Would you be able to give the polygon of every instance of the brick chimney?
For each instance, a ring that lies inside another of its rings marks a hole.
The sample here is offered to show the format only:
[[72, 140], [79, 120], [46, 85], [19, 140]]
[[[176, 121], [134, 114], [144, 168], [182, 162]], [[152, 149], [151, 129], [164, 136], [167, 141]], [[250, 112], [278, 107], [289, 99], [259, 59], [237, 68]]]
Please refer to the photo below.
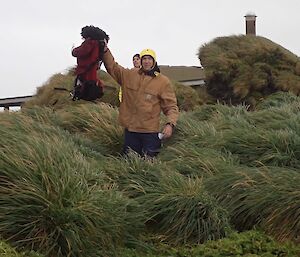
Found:
[[246, 21], [246, 35], [254, 35], [255, 37], [256, 33], [256, 18], [257, 16], [253, 13], [249, 13], [244, 16]]

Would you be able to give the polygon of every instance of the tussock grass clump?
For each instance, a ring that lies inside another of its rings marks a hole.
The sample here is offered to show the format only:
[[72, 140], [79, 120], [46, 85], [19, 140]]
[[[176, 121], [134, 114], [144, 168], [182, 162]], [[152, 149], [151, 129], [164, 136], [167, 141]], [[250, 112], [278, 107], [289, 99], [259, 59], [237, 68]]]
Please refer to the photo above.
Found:
[[285, 107], [273, 107], [266, 110], [263, 110], [251, 113], [246, 117], [245, 118], [249, 123], [259, 127], [263, 129], [266, 129], [276, 131], [274, 130], [288, 129], [287, 122], [297, 118], [297, 115], [294, 114], [288, 106]]
[[59, 127], [64, 130], [68, 131], [73, 139], [90, 148], [93, 150], [97, 151], [104, 155], [113, 154], [117, 155], [121, 152], [123, 141], [123, 128], [118, 123], [118, 109], [107, 104], [103, 103], [94, 104], [93, 102], [88, 104], [80, 104], [74, 107], [68, 107], [58, 110], [53, 110], [52, 108], [38, 107], [24, 109], [24, 114], [30, 117], [35, 121], [41, 122], [50, 125]]
[[[289, 105], [283, 103], [283, 107], [275, 107], [253, 112], [247, 111], [247, 106], [241, 106], [231, 107], [223, 105], [207, 106], [198, 107], [195, 111], [182, 115], [177, 127], [175, 137], [183, 146], [181, 151], [185, 152], [184, 156], [190, 157], [187, 150], [188, 148], [190, 153], [208, 149], [212, 149], [226, 156], [230, 156], [237, 162], [249, 166], [271, 165], [298, 168], [300, 164], [300, 156], [299, 151], [300, 147], [299, 126], [299, 113], [297, 110], [298, 101], [295, 101]], [[295, 106], [295, 108], [289, 108], [289, 106]], [[296, 100], [300, 97], [295, 97]]]
[[224, 147], [234, 155], [237, 155], [241, 163], [250, 166], [260, 166], [261, 164], [268, 165], [281, 166], [296, 167], [294, 168], [300, 167], [300, 138], [297, 134], [290, 130], [268, 131], [253, 127], [249, 127], [249, 131], [245, 132], [245, 129], [236, 129], [231, 132], [226, 133], [224, 136], [225, 141], [222, 147]]
[[[230, 123], [232, 127], [237, 127], [241, 126], [246, 127], [242, 124], [246, 122], [244, 118], [247, 114], [247, 107], [245, 106], [230, 107], [225, 105], [218, 104], [216, 105], [204, 105], [195, 109], [194, 111], [185, 113], [182, 114], [178, 123], [176, 134], [177, 139], [181, 141], [187, 140], [192, 142], [198, 146], [207, 146], [212, 148], [219, 143], [217, 141], [223, 141], [221, 134], [218, 138], [217, 134], [221, 131], [226, 129], [230, 129]], [[235, 123], [238, 122], [239, 124]]]
[[145, 160], [132, 153], [127, 159], [121, 159], [113, 157], [110, 162], [103, 164], [105, 172], [119, 187], [128, 196], [135, 199], [140, 203], [142, 207], [140, 211], [145, 213], [145, 220], [149, 228], [159, 235], [160, 240], [167, 241], [176, 244], [202, 242], [223, 237], [228, 231], [227, 214], [223, 209], [218, 207], [215, 199], [211, 197], [203, 190], [201, 178], [190, 179], [186, 178], [178, 173], [168, 164], [166, 165], [158, 160]]
[[231, 216], [231, 221], [238, 230], [245, 230], [253, 228], [255, 226], [260, 226], [278, 239], [283, 240], [290, 239], [299, 242], [300, 220], [299, 221], [300, 199], [299, 187], [300, 177], [299, 171], [288, 169], [269, 167], [270, 168], [250, 169], [236, 167], [235, 171], [216, 175], [206, 181], [206, 188], [215, 195], [222, 205], [226, 207]]
[[200, 122], [194, 119], [188, 118], [181, 120], [176, 128], [176, 132], [174, 134], [174, 139], [179, 141], [180, 142], [193, 142], [193, 144], [197, 147], [210, 147], [214, 144], [216, 143], [216, 139], [217, 139], [216, 135], [218, 132], [214, 126], [215, 125], [208, 122]]
[[20, 135], [18, 136], [22, 137], [22, 133], [35, 133], [42, 137], [45, 135], [49, 137], [53, 135], [59, 135], [64, 138], [66, 138], [76, 144], [76, 146], [80, 152], [84, 154], [85, 157], [93, 157], [102, 158], [104, 154], [108, 152], [107, 148], [102, 145], [97, 145], [87, 137], [80, 136], [79, 134], [69, 132], [63, 128], [62, 123], [63, 125], [62, 117], [59, 113], [51, 108], [43, 107], [36, 107], [32, 109], [26, 109], [20, 113], [15, 113], [14, 115], [3, 113], [1, 113], [1, 119], [0, 123], [10, 128]]
[[215, 39], [211, 42], [202, 46], [199, 50], [198, 56], [205, 70], [206, 78], [206, 83], [208, 92], [217, 99], [229, 103], [236, 104], [244, 102], [254, 106], [263, 97], [277, 91], [289, 91], [299, 95], [300, 93], [300, 77], [298, 71], [299, 61], [298, 57], [282, 47], [263, 37], [243, 36], [232, 36], [228, 37], [220, 37]]
[[[41, 106], [57, 108], [61, 108], [64, 106], [74, 104], [70, 95], [71, 94], [67, 91], [71, 91], [73, 86], [74, 76], [70, 74], [54, 74], [45, 84], [37, 88], [36, 96], [31, 100], [25, 103], [24, 107], [30, 108], [34, 106]], [[58, 90], [54, 88], [61, 88], [67, 90]]]
[[151, 185], [145, 187], [146, 194], [139, 199], [148, 213], [149, 217], [148, 221], [151, 225], [151, 228], [157, 233], [160, 240], [175, 244], [190, 243], [202, 243], [208, 240], [214, 240], [224, 237], [229, 231], [229, 226], [227, 218], [227, 214], [225, 210], [218, 206], [216, 200], [212, 197], [203, 189], [202, 180], [198, 178], [192, 179], [185, 177], [176, 172], [164, 172], [161, 177], [156, 186]]
[[138, 212], [139, 208], [138, 203], [125, 197], [122, 193], [118, 192], [105, 176], [98, 173], [96, 181], [93, 168], [77, 148], [71, 139], [59, 133], [43, 133], [39, 130], [35, 130], [34, 122], [27, 122], [8, 118], [6, 121], [1, 120], [0, 157], [0, 234], [17, 247], [37, 250], [48, 256], [113, 256], [113, 253], [118, 246], [123, 246], [127, 243], [131, 244], [138, 241], [137, 237], [143, 226], [144, 217]]
[[55, 126], [60, 126], [62, 122], [61, 118], [58, 114], [53, 108], [49, 107], [43, 107], [35, 106], [31, 108], [22, 108], [22, 115], [25, 116], [26, 116], [35, 121], [39, 123], [44, 125]]
[[299, 97], [294, 94], [289, 92], [276, 92], [266, 97], [263, 101], [259, 102], [256, 106], [256, 110], [263, 110], [274, 107], [290, 106], [291, 104], [293, 105], [300, 102], [298, 101]]
[[136, 198], [147, 193], [146, 188], [156, 186], [161, 177], [162, 173], [168, 170], [168, 166], [156, 159], [143, 159], [133, 152], [125, 158], [110, 157], [105, 160], [102, 164], [101, 168], [105, 173], [112, 181], [118, 185], [119, 189], [127, 195], [132, 198]]
[[202, 148], [198, 147], [191, 143], [187, 140], [188, 141], [183, 141], [171, 146], [167, 147], [166, 151], [161, 154], [159, 158], [165, 162], [166, 162], [168, 166], [172, 167], [183, 175], [193, 177], [211, 176], [217, 173], [226, 171], [231, 169], [232, 165], [236, 162], [230, 153], [222, 153], [219, 151], [209, 148]]
[[197, 106], [202, 105], [207, 99], [199, 94], [197, 91], [192, 88], [188, 86], [183, 85], [178, 82], [172, 81], [177, 99], [179, 109], [182, 111], [188, 111], [192, 110]]
[[289, 130], [298, 135], [300, 135], [300, 115], [299, 117], [300, 104], [295, 103], [290, 105], [285, 105], [281, 107], [274, 107], [256, 112], [250, 113], [246, 118], [248, 122], [253, 124], [258, 127], [259, 127], [265, 130], [276, 131], [285, 130]]
[[82, 133], [86, 137], [93, 141], [95, 145], [99, 145], [104, 146], [107, 150], [106, 154], [111, 154], [120, 153], [122, 148], [123, 142], [123, 129], [118, 123], [118, 110], [112, 106], [102, 103], [97, 104], [89, 104], [81, 105], [75, 108], [70, 108], [58, 111], [62, 121], [61, 127], [71, 132], [76, 133]]
[[214, 104], [199, 106], [196, 108], [191, 112], [186, 113], [185, 115], [194, 119], [198, 121], [208, 121], [217, 116], [221, 114], [228, 117], [229, 116], [243, 116], [247, 114], [248, 112], [248, 106], [244, 105], [230, 106], [219, 103], [215, 104]]

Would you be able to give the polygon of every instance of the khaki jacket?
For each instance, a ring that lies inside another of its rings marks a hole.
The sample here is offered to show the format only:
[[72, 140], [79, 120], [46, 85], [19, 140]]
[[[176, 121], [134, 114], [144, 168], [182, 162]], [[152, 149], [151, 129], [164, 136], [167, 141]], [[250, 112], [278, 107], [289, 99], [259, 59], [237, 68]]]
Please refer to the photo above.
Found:
[[166, 76], [159, 74], [155, 77], [145, 75], [143, 71], [135, 68], [129, 69], [124, 68], [117, 63], [115, 61], [109, 49], [104, 55], [103, 61], [107, 71], [122, 87], [122, 100], [119, 111], [119, 121], [122, 126], [132, 132], [150, 133], [159, 131], [160, 113], [163, 112], [167, 117], [167, 122], [176, 125], [179, 114], [176, 97], [170, 81]]

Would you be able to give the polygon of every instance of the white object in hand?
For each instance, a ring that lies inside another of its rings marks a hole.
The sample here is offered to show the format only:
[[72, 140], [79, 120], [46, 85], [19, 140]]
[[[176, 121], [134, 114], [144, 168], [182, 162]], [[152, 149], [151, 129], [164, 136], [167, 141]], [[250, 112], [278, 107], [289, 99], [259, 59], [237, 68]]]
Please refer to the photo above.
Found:
[[160, 140], [163, 139], [164, 135], [163, 133], [158, 133], [158, 137]]

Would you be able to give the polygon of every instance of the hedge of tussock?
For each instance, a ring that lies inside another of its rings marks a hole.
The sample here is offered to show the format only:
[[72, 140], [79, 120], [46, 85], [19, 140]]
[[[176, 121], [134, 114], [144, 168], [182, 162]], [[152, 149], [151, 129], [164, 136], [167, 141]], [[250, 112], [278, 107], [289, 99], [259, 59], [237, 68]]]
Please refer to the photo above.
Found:
[[233, 104], [237, 104], [243, 102], [255, 106], [260, 99], [277, 91], [290, 91], [297, 95], [300, 95], [300, 61], [298, 57], [279, 45], [263, 37], [246, 35], [248, 36], [240, 36], [220, 37], [202, 46], [199, 50], [198, 55], [205, 70], [206, 78], [207, 91], [218, 100]]
[[[189, 256], [199, 256], [196, 244], [205, 243], [222, 238], [229, 239], [233, 230], [259, 229], [281, 241], [291, 240], [299, 244], [299, 224], [300, 196], [299, 191], [300, 169], [300, 100], [294, 94], [280, 92], [271, 96], [254, 111], [250, 111], [247, 105], [229, 106], [220, 104], [199, 106], [192, 111], [182, 113], [172, 139], [163, 142], [164, 147], [156, 160], [144, 160], [132, 153], [127, 158], [120, 156], [122, 131], [117, 122], [118, 109], [103, 103], [79, 104], [59, 109], [43, 107], [26, 108], [17, 113], [0, 113], [0, 236], [19, 250], [34, 250], [48, 256], [126, 256], [122, 248], [131, 246], [133, 252], [145, 252], [149, 248], [159, 248], [163, 241], [169, 256], [172, 249], [179, 254], [181, 248], [190, 247]], [[254, 244], [250, 248], [258, 255], [263, 252], [256, 252]], [[285, 254], [281, 256], [298, 256]]]
[[152, 231], [157, 234], [160, 241], [165, 241], [176, 245], [184, 243], [202, 243], [210, 240], [214, 240], [222, 238], [229, 234], [231, 230], [229, 225], [227, 212], [217, 202], [215, 198], [210, 196], [203, 186], [202, 179], [198, 178], [187, 178], [176, 172], [172, 172], [164, 171], [157, 183], [152, 183], [144, 186], [145, 194], [136, 199], [142, 203], [147, 213], [148, 218], [147, 222], [150, 222]]

